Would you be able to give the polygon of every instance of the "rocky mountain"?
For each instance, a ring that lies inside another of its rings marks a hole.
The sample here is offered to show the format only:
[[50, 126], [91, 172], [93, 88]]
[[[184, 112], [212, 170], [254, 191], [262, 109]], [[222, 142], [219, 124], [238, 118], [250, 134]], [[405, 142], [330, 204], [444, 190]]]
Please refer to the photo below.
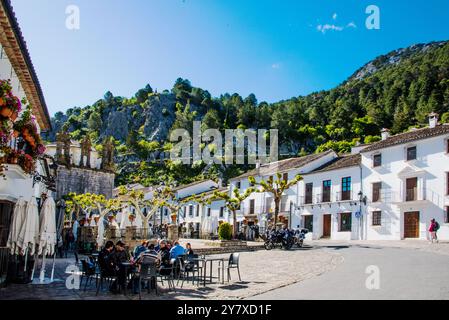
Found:
[[443, 122], [449, 122], [449, 41], [415, 45], [388, 53], [369, 62], [354, 73], [351, 77], [335, 88], [270, 104], [260, 101], [252, 94], [245, 98], [236, 93], [212, 97], [208, 91], [192, 86], [189, 80], [178, 78], [170, 91], [154, 92], [149, 84], [130, 98], [116, 97], [110, 92], [92, 105], [84, 108], [70, 108], [66, 113], [58, 112], [52, 119], [53, 129], [44, 139], [54, 141], [56, 132], [64, 128], [69, 130], [74, 139], [79, 139], [88, 133], [94, 141], [99, 141], [108, 136], [113, 136], [116, 141], [121, 168], [125, 168], [118, 177], [118, 182], [140, 181], [145, 184], [156, 183], [164, 178], [188, 183], [205, 175], [229, 177], [248, 168], [231, 166], [219, 169], [208, 167], [205, 173], [206, 164], [195, 164], [196, 167], [175, 165], [170, 162], [153, 162], [160, 152], [170, 150], [170, 145], [167, 140], [170, 130], [177, 128], [191, 129], [193, 119], [202, 120], [203, 129], [212, 128], [278, 128], [281, 154], [288, 156], [302, 155], [331, 148], [339, 152], [347, 152], [357, 142], [367, 143], [378, 140], [381, 128], [389, 128], [396, 133], [426, 124], [428, 114], [433, 111], [439, 113]]

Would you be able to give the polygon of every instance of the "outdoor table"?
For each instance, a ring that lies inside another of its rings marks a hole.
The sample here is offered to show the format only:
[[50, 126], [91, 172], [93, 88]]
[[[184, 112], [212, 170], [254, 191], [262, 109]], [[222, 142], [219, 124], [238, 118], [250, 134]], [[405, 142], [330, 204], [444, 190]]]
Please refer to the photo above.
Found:
[[120, 264], [124, 269], [125, 279], [124, 288], [124, 292], [125, 296], [127, 294], [128, 278], [128, 270], [135, 265], [129, 262], [123, 262]]
[[209, 278], [210, 283], [212, 283], [213, 273], [213, 262], [220, 262], [222, 271], [222, 284], [224, 284], [224, 263], [225, 259], [223, 258], [194, 258], [193, 261], [197, 261], [202, 262], [203, 268], [203, 285], [206, 286], [207, 272], [207, 263], [209, 262], [210, 265]]

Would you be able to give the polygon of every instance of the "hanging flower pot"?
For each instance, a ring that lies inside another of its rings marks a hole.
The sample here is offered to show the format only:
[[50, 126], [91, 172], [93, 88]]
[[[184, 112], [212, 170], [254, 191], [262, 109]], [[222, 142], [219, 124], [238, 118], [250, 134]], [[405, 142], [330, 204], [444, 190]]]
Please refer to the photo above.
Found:
[[132, 225], [135, 220], [135, 216], [133, 215], [129, 215], [128, 220], [129, 218], [129, 220]]
[[0, 107], [2, 107], [6, 104], [5, 100], [1, 97], [0, 98]]
[[175, 223], [177, 218], [177, 215], [176, 214], [172, 214], [171, 217], [173, 223]]
[[5, 118], [11, 118], [11, 117], [13, 114], [13, 108], [12, 110], [9, 106], [5, 106], [5, 105], [1, 107], [0, 108], [0, 115]]

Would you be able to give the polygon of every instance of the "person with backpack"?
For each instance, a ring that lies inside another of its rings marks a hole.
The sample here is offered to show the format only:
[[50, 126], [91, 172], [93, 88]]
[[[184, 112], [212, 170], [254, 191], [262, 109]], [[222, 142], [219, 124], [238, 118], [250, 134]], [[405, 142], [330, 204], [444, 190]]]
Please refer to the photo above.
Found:
[[432, 219], [430, 225], [429, 230], [431, 243], [435, 242], [433, 241], [435, 240], [438, 244], [437, 232], [440, 227], [438, 222], [434, 219]]

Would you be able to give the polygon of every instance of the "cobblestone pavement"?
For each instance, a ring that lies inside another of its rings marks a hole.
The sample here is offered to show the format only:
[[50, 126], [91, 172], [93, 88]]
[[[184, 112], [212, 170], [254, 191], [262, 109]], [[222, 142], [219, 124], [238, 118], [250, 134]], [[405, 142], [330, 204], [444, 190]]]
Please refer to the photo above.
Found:
[[[240, 283], [236, 270], [231, 270], [232, 281], [221, 284], [209, 284], [202, 286], [193, 285], [189, 282], [185, 282], [183, 288], [176, 286], [176, 292], [169, 292], [164, 281], [165, 286], [160, 288], [160, 295], [157, 296], [153, 293], [149, 294], [145, 291], [142, 295], [142, 299], [241, 299], [250, 297], [311, 278], [318, 276], [333, 269], [344, 261], [341, 255], [326, 249], [308, 247], [303, 249], [295, 249], [288, 251], [278, 249], [269, 251], [240, 252], [240, 268], [242, 279]], [[0, 299], [52, 299], [75, 300], [108, 300], [139, 299], [138, 295], [129, 292], [126, 296], [119, 294], [115, 295], [110, 293], [105, 289], [101, 291], [99, 295], [95, 297], [95, 281], [85, 290], [70, 290], [66, 288], [65, 281], [69, 275], [64, 273], [68, 265], [74, 265], [74, 259], [58, 259], [55, 278], [62, 280], [46, 285], [26, 284], [28, 285], [12, 284], [5, 288], [0, 290]], [[214, 275], [217, 276], [218, 265], [214, 265]], [[229, 254], [213, 256], [228, 258]]]

